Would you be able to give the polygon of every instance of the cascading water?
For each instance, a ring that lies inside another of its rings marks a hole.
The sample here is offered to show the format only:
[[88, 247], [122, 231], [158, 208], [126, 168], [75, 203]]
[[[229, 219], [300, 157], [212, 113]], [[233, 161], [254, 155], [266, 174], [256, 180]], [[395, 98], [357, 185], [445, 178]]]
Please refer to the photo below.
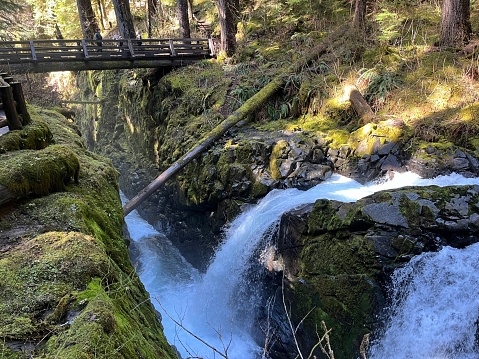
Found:
[[[135, 210], [127, 216], [126, 220], [136, 254], [137, 270], [157, 309], [162, 313], [165, 332], [170, 343], [175, 345], [183, 356], [214, 358], [219, 357], [212, 348], [207, 346], [176, 324], [171, 318], [221, 352], [227, 352], [230, 359], [252, 359], [261, 357], [261, 344], [256, 341], [252, 334], [252, 327], [255, 316], [255, 308], [265, 307], [266, 303], [261, 302], [261, 283], [252, 284], [246, 274], [260, 243], [264, 243], [263, 239], [274, 231], [282, 214], [304, 204], [312, 203], [320, 198], [333, 199], [345, 202], [352, 202], [377, 191], [409, 186], [479, 184], [479, 179], [466, 179], [461, 176], [453, 175], [432, 180], [423, 180], [413, 173], [395, 174], [391, 181], [362, 185], [350, 179], [334, 174], [330, 179], [307, 191], [292, 189], [271, 191], [258, 205], [252, 206], [239, 216], [227, 229], [225, 239], [205, 273], [201, 274], [188, 263], [164, 236], [140, 218]], [[380, 358], [395, 358], [394, 355]]]
[[425, 253], [412, 259], [405, 267], [395, 271], [392, 280], [392, 302], [385, 316], [390, 319], [383, 334], [377, 342], [372, 345], [369, 358], [374, 359], [392, 358], [397, 359], [417, 358], [426, 359], [478, 359], [479, 352], [476, 341], [477, 321], [479, 314], [479, 242], [464, 249], [445, 247], [436, 253]]

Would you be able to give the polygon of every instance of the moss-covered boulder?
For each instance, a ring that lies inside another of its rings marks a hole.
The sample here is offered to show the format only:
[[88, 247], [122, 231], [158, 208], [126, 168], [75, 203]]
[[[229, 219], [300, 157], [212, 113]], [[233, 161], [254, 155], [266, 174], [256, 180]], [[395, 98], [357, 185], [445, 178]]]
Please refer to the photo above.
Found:
[[287, 297], [292, 300], [292, 316], [296, 324], [304, 318], [300, 343], [304, 351], [309, 351], [317, 341], [316, 331], [323, 319], [331, 330], [330, 337], [336, 356], [342, 358], [359, 358], [359, 348], [364, 335], [378, 327], [379, 314], [386, 302], [388, 277], [394, 269], [408, 261], [414, 256], [425, 251], [435, 251], [445, 245], [462, 248], [479, 240], [479, 186], [443, 187], [409, 188], [377, 193], [352, 204], [319, 199], [315, 204], [284, 215], [281, 222], [278, 250], [288, 283]]
[[11, 131], [4, 135], [0, 136], [0, 153], [2, 153], [24, 149], [32, 149], [36, 150], [44, 148], [53, 142], [53, 136], [46, 122], [37, 115], [34, 115], [31, 122], [21, 130]]
[[[87, 151], [75, 127], [58, 113], [41, 109], [31, 109], [34, 119], [46, 127], [52, 138], [47, 145], [36, 148], [11, 150], [0, 155], [2, 169], [0, 182], [16, 196], [0, 209], [0, 337], [2, 341], [1, 354], [7, 358], [25, 357], [40, 358], [176, 358], [174, 352], [166, 340], [152, 304], [129, 259], [127, 242], [123, 236], [123, 215], [118, 188], [118, 174], [108, 159]], [[7, 135], [18, 135], [14, 131], [0, 137], [3, 142]], [[30, 132], [26, 125], [23, 130]]]

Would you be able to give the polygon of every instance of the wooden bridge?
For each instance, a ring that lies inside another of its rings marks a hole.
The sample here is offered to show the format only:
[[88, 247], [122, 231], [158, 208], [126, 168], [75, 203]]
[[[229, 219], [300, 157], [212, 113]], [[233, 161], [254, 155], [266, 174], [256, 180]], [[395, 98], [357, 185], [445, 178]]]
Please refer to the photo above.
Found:
[[109, 39], [99, 40], [44, 40], [6, 41], [0, 42], [0, 70], [12, 74], [17, 73], [94, 70], [140, 68], [171, 67], [184, 66], [199, 60], [215, 57], [214, 44], [212, 39], [198, 39], [125, 39], [115, 40]]

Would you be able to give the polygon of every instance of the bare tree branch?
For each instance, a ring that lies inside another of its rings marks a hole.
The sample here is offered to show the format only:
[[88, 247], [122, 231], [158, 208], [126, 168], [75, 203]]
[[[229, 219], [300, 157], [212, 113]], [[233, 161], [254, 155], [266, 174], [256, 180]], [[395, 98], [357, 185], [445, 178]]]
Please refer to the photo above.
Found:
[[227, 355], [226, 355], [208, 343], [188, 329], [182, 324], [173, 318], [169, 313], [163, 306], [159, 300], [159, 299], [155, 297], [154, 299], [155, 299], [166, 314], [175, 324], [184, 330], [193, 337], [211, 349], [222, 357], [228, 359]]

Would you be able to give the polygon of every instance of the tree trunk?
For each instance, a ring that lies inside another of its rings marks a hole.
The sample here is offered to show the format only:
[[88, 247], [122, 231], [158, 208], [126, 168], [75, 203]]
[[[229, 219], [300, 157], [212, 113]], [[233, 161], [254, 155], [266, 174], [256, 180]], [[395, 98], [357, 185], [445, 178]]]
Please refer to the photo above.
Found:
[[237, 30], [237, 19], [239, 11], [239, 0], [217, 0], [217, 6], [219, 19], [220, 29], [220, 50], [225, 52], [228, 56], [232, 56], [236, 49], [236, 38], [235, 38]]
[[12, 89], [10, 85], [5, 81], [5, 79], [0, 77], [0, 99], [3, 105], [3, 109], [8, 123], [9, 130], [19, 130], [23, 128], [22, 123], [18, 115]]
[[311, 51], [310, 56], [292, 66], [285, 71], [283, 71], [268, 84], [244, 103], [241, 107], [231, 114], [227, 119], [217, 126], [204, 138], [200, 141], [185, 155], [176, 161], [167, 169], [163, 172], [152, 182], [128, 202], [124, 205], [123, 210], [125, 216], [138, 207], [146, 199], [190, 162], [208, 148], [228, 130], [242, 121], [247, 119], [249, 115], [253, 113], [259, 108], [274, 94], [282, 87], [291, 72], [295, 73], [299, 71], [312, 61], [316, 60], [320, 56], [326, 52], [334, 39], [344, 35], [344, 30], [343, 30], [325, 39], [321, 45]]
[[470, 21], [470, 0], [443, 0], [441, 15], [440, 40], [440, 46], [449, 47], [461, 47], [468, 42], [469, 42], [472, 29]]
[[104, 5], [101, 0], [97, 0], [97, 5], [100, 16], [100, 20], [102, 27], [103, 30], [107, 29], [106, 28], [106, 24], [105, 24], [107, 20], [106, 11], [105, 13]]
[[[55, 22], [55, 36], [57, 40], [63, 40], [64, 38], [60, 29], [57, 22], [56, 24]], [[62, 46], [66, 46], [66, 43], [62, 41], [61, 41], [58, 43]]]
[[356, 0], [354, 16], [353, 23], [354, 28], [358, 29], [359, 30], [364, 30], [365, 28], [366, 7], [366, 0]]
[[117, 25], [119, 32], [120, 36], [125, 39], [134, 39], [136, 36], [133, 23], [128, 0], [113, 0], [113, 4], [117, 21]]
[[193, 0], [187, 0], [188, 8], [189, 19], [192, 20], [193, 20]]
[[157, 0], [147, 0], [147, 27], [148, 37], [151, 38], [153, 37], [153, 20], [157, 14]]
[[279, 76], [272, 81], [247, 101], [224, 121], [216, 127], [213, 130], [185, 155], [175, 162], [167, 169], [163, 172], [152, 182], [122, 207], [125, 215], [126, 215], [137, 207], [161, 186], [190, 162], [197, 157], [217, 140], [223, 136], [225, 132], [246, 118], [250, 114], [256, 110], [268, 99], [283, 86], [285, 80], [283, 76]]
[[191, 37], [190, 33], [190, 29], [188, 13], [188, 0], [177, 0], [177, 15], [179, 23], [180, 29], [180, 37], [183, 38], [189, 38]]
[[98, 26], [92, 6], [91, 0], [77, 0], [77, 4], [82, 32], [84, 39], [92, 39], [95, 33], [98, 28]]
[[12, 82], [11, 81], [10, 86], [12, 90], [13, 97], [16, 104], [17, 114], [21, 116], [20, 117], [22, 125], [26, 125], [30, 123], [31, 122], [31, 118], [29, 114], [24, 95], [21, 83], [19, 82]]

